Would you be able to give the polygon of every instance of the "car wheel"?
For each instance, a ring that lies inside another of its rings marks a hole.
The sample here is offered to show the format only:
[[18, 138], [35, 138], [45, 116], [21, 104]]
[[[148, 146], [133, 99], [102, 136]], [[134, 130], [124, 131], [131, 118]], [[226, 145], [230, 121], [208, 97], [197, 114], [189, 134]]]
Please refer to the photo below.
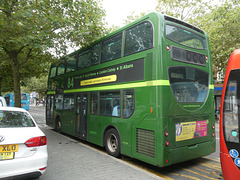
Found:
[[120, 137], [118, 133], [115, 129], [110, 129], [106, 132], [104, 140], [105, 146], [105, 148], [108, 154], [115, 157], [119, 157], [121, 156], [120, 151], [121, 147], [119, 146], [121, 146]]

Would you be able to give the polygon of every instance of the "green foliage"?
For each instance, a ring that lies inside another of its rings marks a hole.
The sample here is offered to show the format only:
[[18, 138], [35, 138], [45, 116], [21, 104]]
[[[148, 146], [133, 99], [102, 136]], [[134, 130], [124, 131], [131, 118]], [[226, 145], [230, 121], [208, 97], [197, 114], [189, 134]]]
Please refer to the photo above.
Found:
[[202, 15], [208, 10], [211, 8], [211, 4], [212, 0], [204, 1], [206, 0], [157, 0], [158, 2], [158, 4], [156, 8], [156, 11], [161, 12], [163, 12], [168, 15], [178, 18], [182, 20], [185, 20], [189, 18], [195, 18], [197, 14], [198, 15], [200, 14]]
[[213, 62], [214, 66], [218, 68], [219, 71], [225, 70], [227, 63], [228, 58], [229, 58], [231, 53], [236, 49], [240, 47], [240, 32], [239, 25], [240, 13], [239, 15], [240, 9], [240, 5], [233, 0], [231, 1], [225, 1], [223, 4], [212, 9], [212, 11], [208, 13], [203, 16], [198, 17], [194, 23], [205, 30], [209, 36], [212, 55]]
[[[206, 31], [209, 36], [210, 41], [211, 51], [213, 61], [213, 65], [221, 72], [225, 70], [227, 63], [226, 63], [231, 54], [235, 49], [240, 48], [240, 30], [239, 26], [240, 14], [240, 9], [239, 0], [220, 0], [216, 6], [216, 1], [210, 0], [211, 1], [197, 0], [157, 0], [158, 4], [155, 11], [163, 12], [168, 15], [175, 17], [188, 22]], [[143, 12], [137, 16], [134, 12], [125, 20], [126, 24], [127, 24], [141, 17], [147, 13]]]
[[[24, 83], [25, 77], [36, 76], [40, 76], [41, 73], [46, 73], [49, 63], [54, 61], [55, 59], [51, 53], [52, 51], [57, 55], [67, 54], [67, 49], [71, 43], [77, 46], [84, 46], [103, 35], [104, 29], [103, 17], [105, 13], [99, 5], [101, 0], [48, 0], [0, 0], [0, 70], [7, 66], [12, 68], [7, 71], [12, 72], [12, 76], [8, 76], [8, 78], [13, 78], [13, 87], [16, 99], [17, 106], [20, 106], [20, 82]], [[0, 77], [6, 78], [2, 73]]]
[[42, 95], [45, 95], [47, 90], [47, 86], [48, 76], [42, 76], [38, 78], [34, 77], [30, 78], [25, 81], [25, 86], [20, 89], [24, 92], [29, 92], [27, 93], [33, 92], [37, 92]]

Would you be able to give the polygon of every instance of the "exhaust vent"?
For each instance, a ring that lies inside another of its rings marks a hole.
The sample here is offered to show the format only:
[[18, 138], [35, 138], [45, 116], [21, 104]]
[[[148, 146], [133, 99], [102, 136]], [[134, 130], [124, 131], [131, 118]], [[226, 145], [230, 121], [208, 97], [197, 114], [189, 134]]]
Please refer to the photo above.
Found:
[[137, 132], [136, 147], [137, 145], [136, 149], [137, 153], [148, 156], [154, 158], [155, 156], [155, 138], [154, 131], [142, 129], [137, 129]]

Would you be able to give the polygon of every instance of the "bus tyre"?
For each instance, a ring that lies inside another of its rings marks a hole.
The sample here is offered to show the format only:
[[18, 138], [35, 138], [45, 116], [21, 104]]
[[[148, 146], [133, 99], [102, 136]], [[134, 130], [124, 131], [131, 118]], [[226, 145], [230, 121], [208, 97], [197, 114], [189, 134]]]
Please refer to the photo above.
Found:
[[121, 156], [120, 152], [121, 146], [120, 137], [118, 133], [115, 129], [110, 129], [106, 132], [104, 140], [105, 146], [105, 148], [108, 154], [112, 156], [117, 157], [117, 158]]
[[62, 127], [61, 122], [61, 121], [59, 117], [57, 119], [56, 117], [55, 126], [55, 130], [60, 133], [61, 131], [61, 125]]

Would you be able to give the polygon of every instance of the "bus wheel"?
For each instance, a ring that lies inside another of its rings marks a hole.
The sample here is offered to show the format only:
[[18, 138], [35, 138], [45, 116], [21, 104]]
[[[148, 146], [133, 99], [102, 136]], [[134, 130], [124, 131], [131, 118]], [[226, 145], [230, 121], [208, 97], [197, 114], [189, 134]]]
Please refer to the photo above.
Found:
[[61, 126], [61, 121], [59, 117], [57, 118], [56, 119], [55, 125], [55, 129], [57, 132], [61, 132], [61, 128], [62, 124]]
[[106, 132], [104, 140], [105, 146], [105, 148], [108, 154], [115, 157], [120, 157], [121, 153], [120, 155], [120, 146], [121, 142], [120, 141], [120, 137], [118, 133], [115, 129], [110, 129]]

